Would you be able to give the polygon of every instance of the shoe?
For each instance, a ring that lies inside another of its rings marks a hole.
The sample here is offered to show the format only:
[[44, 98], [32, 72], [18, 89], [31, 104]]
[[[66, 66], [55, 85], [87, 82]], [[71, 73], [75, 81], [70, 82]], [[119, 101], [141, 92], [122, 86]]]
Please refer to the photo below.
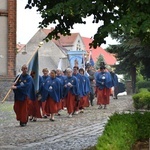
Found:
[[37, 120], [37, 118], [33, 118], [33, 120], [31, 121], [36, 122]]
[[102, 109], [102, 107], [103, 106], [99, 105], [98, 109]]
[[47, 118], [47, 115], [44, 115], [43, 118]]
[[104, 109], [107, 109], [106, 106], [107, 105], [104, 105]]
[[81, 111], [80, 109], [80, 113], [84, 113], [84, 112], [83, 108]]
[[51, 118], [50, 121], [54, 122], [55, 120]]
[[25, 127], [27, 123], [20, 122], [20, 126], [23, 127]]
[[67, 117], [72, 118], [72, 114], [68, 114], [70, 115]]
[[80, 113], [77, 111], [75, 111], [74, 114], [77, 115]]
[[32, 121], [33, 121], [33, 117], [30, 117], [29, 120]]

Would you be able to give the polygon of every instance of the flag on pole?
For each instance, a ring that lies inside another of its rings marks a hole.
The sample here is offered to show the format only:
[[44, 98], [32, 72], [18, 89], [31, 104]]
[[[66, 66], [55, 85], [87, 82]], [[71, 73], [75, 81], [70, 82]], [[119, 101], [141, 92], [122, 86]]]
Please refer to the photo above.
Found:
[[60, 58], [59, 61], [58, 65], [58, 69], [62, 69], [62, 58]]
[[35, 88], [35, 92], [37, 92], [39, 89], [39, 67], [38, 54], [38, 50], [37, 50], [34, 55], [30, 61], [28, 65], [28, 71], [31, 76], [32, 76], [34, 83]]
[[92, 51], [90, 49], [89, 58], [89, 63], [92, 65], [90, 66], [94, 66], [94, 62], [92, 56]]

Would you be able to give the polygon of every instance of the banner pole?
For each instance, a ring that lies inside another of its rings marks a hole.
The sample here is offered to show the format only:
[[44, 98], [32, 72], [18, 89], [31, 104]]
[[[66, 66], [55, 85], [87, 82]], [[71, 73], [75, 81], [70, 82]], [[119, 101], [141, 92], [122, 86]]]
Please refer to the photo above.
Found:
[[[35, 51], [31, 57], [28, 61], [26, 65], [28, 66], [30, 62], [34, 56], [35, 54], [43, 44], [43, 42], [40, 42], [40, 43]], [[1, 102], [2, 103], [4, 103], [9, 95], [11, 93], [12, 89], [9, 89], [9, 90]], [[21, 75], [22, 74], [18, 75], [17, 79], [16, 79], [14, 84], [16, 84]]]

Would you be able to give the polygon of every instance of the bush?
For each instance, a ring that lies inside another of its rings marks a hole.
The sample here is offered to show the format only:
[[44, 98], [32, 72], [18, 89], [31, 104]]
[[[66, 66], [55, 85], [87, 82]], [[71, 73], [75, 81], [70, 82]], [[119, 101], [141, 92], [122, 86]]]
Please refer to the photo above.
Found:
[[130, 114], [114, 114], [114, 115], [110, 117], [110, 119], [106, 125], [105, 129], [102, 136], [98, 138], [98, 142], [96, 146], [97, 150], [131, 150], [135, 142], [140, 139], [148, 139], [150, 136], [150, 125], [149, 127], [150, 121], [150, 113], [146, 112], [143, 114], [141, 114], [137, 112], [138, 113]]
[[136, 83], [136, 91], [139, 92], [139, 89], [144, 88], [148, 89], [149, 92], [150, 90], [150, 81], [140, 81]]
[[137, 109], [141, 109], [145, 108], [146, 109], [150, 109], [150, 92], [147, 91], [149, 90], [144, 89], [140, 89], [140, 92], [136, 94], [135, 94], [132, 96], [133, 100], [134, 107]]

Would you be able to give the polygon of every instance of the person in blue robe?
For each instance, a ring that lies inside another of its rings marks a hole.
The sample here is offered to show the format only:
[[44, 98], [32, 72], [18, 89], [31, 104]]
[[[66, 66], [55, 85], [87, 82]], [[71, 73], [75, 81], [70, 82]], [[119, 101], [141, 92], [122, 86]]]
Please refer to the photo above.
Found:
[[66, 75], [64, 87], [64, 92], [63, 92], [65, 100], [66, 107], [70, 118], [71, 116], [72, 118], [72, 114], [76, 111], [78, 104], [79, 98], [78, 100], [79, 96], [79, 84], [78, 79], [74, 76], [71, 74], [73, 73], [71, 68], [67, 68], [66, 71]]
[[112, 83], [112, 79], [110, 74], [107, 70], [106, 72], [106, 68], [105, 66], [101, 66], [100, 68], [100, 72], [97, 73], [96, 78], [96, 89], [97, 93], [96, 91], [97, 95], [97, 105], [99, 105], [99, 109], [103, 107], [101, 106], [104, 105], [104, 109], [106, 109], [106, 105], [109, 104], [110, 99], [110, 95], [111, 87], [113, 86]]
[[80, 67], [79, 72], [81, 75], [82, 80], [81, 78], [82, 87], [80, 89], [81, 93], [80, 91], [81, 94], [79, 106], [80, 112], [85, 112], [83, 111], [84, 107], [90, 106], [89, 105], [89, 96], [91, 89], [90, 85], [90, 81], [88, 77], [85, 75], [84, 74], [84, 70], [85, 69], [81, 68]]
[[43, 87], [46, 82], [47, 79], [48, 81], [49, 77], [50, 79], [49, 72], [48, 68], [43, 68], [42, 71], [43, 75], [41, 77], [39, 81], [39, 87], [38, 98], [40, 102], [41, 112], [42, 110], [42, 116], [43, 118], [47, 118], [47, 114], [48, 115], [46, 112], [45, 107], [46, 103], [46, 99], [43, 99], [42, 97], [44, 93], [43, 92]]
[[51, 70], [50, 74], [50, 78], [47, 79], [43, 87], [43, 92], [42, 99], [45, 100], [46, 100], [46, 113], [50, 114], [50, 120], [53, 121], [54, 121], [54, 116], [57, 112], [58, 114], [58, 104], [56, 103], [59, 103], [61, 98], [61, 83], [59, 79], [57, 78], [56, 77], [56, 72], [55, 70]]
[[20, 126], [24, 127], [24, 125], [25, 127], [28, 121], [28, 104], [30, 100], [34, 100], [36, 99], [35, 92], [34, 83], [32, 78], [28, 73], [28, 69], [27, 65], [23, 65], [21, 69], [22, 71], [21, 75], [19, 75], [17, 76], [13, 85], [11, 88], [13, 90], [14, 94], [14, 110], [16, 114], [16, 118], [19, 122], [20, 120]]

